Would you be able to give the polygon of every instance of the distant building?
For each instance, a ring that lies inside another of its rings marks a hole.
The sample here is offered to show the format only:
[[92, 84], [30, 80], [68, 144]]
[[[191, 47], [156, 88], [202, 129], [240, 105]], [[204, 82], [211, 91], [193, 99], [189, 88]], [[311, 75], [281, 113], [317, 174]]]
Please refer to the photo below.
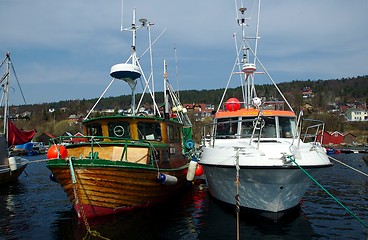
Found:
[[43, 133], [37, 137], [36, 140], [38, 142], [42, 142], [47, 146], [49, 143], [50, 139], [52, 139], [56, 137], [49, 133]]
[[188, 111], [189, 112], [193, 112], [195, 117], [196, 122], [197, 121], [201, 121], [203, 118], [207, 117], [210, 117], [212, 113], [214, 110], [214, 106], [213, 104], [197, 103], [199, 104], [193, 103], [191, 104], [183, 104], [183, 105]]
[[303, 87], [302, 90], [302, 94], [303, 98], [313, 98], [314, 96], [314, 94], [311, 87], [305, 86], [307, 87]]
[[82, 133], [79, 132], [75, 134], [74, 135], [72, 138], [71, 136], [71, 142], [74, 143], [86, 142], [87, 140]]
[[73, 134], [72, 134], [69, 132], [65, 132], [61, 135], [59, 136], [62, 137], [62, 142], [66, 144], [68, 144], [72, 143]]
[[344, 140], [344, 135], [338, 131], [330, 132], [325, 131], [323, 135], [323, 139], [322, 144], [325, 145], [340, 145]]
[[[350, 133], [346, 133], [344, 134], [337, 131], [331, 132], [325, 131], [323, 134], [323, 139], [322, 144], [325, 145], [333, 145], [350, 144], [354, 143], [356, 139], [356, 136]], [[317, 140], [320, 140], [320, 136], [319, 136]]]
[[356, 143], [356, 136], [350, 133], [348, 133], [344, 135], [344, 138], [343, 143], [347, 144], [349, 145], [354, 143], [355, 141]]
[[368, 121], [368, 111], [365, 109], [350, 108], [346, 110], [344, 116], [345, 114], [345, 118], [349, 121]]
[[73, 114], [69, 116], [68, 120], [76, 122], [81, 122], [83, 118], [83, 115], [82, 114], [76, 115], [78, 114]]

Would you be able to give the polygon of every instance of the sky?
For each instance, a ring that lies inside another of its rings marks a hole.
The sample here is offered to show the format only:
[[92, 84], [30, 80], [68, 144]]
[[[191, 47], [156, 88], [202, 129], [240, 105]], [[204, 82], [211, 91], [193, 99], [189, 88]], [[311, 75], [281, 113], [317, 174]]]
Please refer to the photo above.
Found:
[[[144, 18], [154, 24], [151, 28], [152, 40], [158, 39], [153, 46], [153, 66], [156, 91], [162, 91], [163, 61], [167, 62], [169, 79], [175, 90], [204, 89], [216, 89], [225, 87], [236, 58], [235, 43], [233, 33], [239, 30], [236, 20], [236, 12], [235, 1], [188, 0], [184, 1], [166, 0], [145, 1], [141, 0], [124, 0], [123, 9], [121, 0], [98, 1], [94, 0], [53, 1], [47, 0], [0, 0], [0, 60], [5, 59], [5, 52], [9, 52], [27, 104], [39, 104], [70, 100], [98, 98], [111, 81], [110, 68], [115, 64], [125, 62], [130, 55], [131, 33], [124, 31], [120, 32], [121, 18], [125, 27], [132, 23], [132, 9], [136, 9], [137, 19]], [[325, 80], [368, 75], [368, 0], [288, 0], [263, 0], [261, 7], [260, 34], [258, 57], [277, 83], [298, 80]], [[148, 45], [147, 29], [140, 29], [137, 38], [137, 55], [141, 56], [141, 61], [145, 75], [150, 73], [148, 53], [142, 56]], [[130, 89], [125, 82], [115, 81], [110, 89], [105, 93], [105, 97], [130, 94]], [[13, 77], [13, 85], [10, 103], [16, 105], [24, 104], [21, 93]], [[252, 12], [253, 0], [243, 1], [243, 5]], [[261, 78], [257, 84], [272, 83]], [[252, 14], [251, 25], [256, 23], [255, 15]]]

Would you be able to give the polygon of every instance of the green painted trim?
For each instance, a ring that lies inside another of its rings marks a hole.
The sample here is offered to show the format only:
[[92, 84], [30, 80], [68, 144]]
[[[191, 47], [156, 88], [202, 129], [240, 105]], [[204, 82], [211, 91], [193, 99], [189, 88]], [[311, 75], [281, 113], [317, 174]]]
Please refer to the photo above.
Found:
[[[113, 161], [101, 159], [79, 159], [73, 158], [72, 160], [74, 168], [79, 168], [81, 167], [85, 168], [108, 167], [117, 168], [140, 169], [159, 171], [158, 170], [157, 168], [150, 165], [141, 164], [123, 161]], [[47, 167], [50, 168], [58, 168], [62, 167], [69, 168], [69, 162], [64, 159], [52, 159], [47, 161]], [[188, 168], [188, 162], [187, 164], [182, 166], [178, 168], [170, 168], [168, 169], [162, 168], [158, 169], [161, 171], [163, 171], [182, 170]]]

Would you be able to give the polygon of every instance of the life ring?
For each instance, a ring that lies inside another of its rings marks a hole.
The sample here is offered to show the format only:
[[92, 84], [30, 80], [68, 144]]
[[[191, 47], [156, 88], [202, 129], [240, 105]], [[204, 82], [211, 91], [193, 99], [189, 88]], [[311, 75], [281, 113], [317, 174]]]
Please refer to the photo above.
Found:
[[191, 139], [187, 139], [185, 142], [185, 147], [188, 149], [192, 149], [194, 146], [194, 141]]
[[125, 132], [124, 128], [120, 125], [118, 125], [114, 127], [113, 131], [115, 136], [117, 137], [121, 137], [123, 136]]

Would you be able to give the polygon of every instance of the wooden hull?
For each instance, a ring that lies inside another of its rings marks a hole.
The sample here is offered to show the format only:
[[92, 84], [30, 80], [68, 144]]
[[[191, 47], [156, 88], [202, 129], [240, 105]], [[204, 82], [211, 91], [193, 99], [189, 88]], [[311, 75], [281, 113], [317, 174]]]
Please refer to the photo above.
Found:
[[[73, 205], [79, 217], [88, 218], [146, 207], [163, 202], [180, 191], [188, 184], [186, 176], [190, 154], [190, 148], [184, 146], [185, 140], [191, 140], [191, 132], [189, 128], [184, 131], [182, 124], [176, 121], [154, 117], [114, 115], [96, 118], [84, 121], [85, 141], [65, 146], [55, 144], [49, 148], [47, 155], [49, 159], [48, 166], [57, 181], [63, 188]], [[159, 182], [166, 177], [166, 181]]]
[[174, 170], [170, 168], [170, 173], [163, 170], [159, 172], [168, 174], [177, 178], [177, 183], [172, 185], [165, 185], [157, 181], [158, 170], [128, 163], [121, 163], [117, 165], [116, 162], [106, 161], [105, 166], [94, 164], [78, 164], [84, 160], [77, 160], [73, 161], [74, 172], [76, 183], [73, 184], [71, 171], [69, 165], [65, 162], [64, 166], [59, 164], [53, 165], [52, 161], [58, 160], [50, 160], [48, 166], [56, 179], [61, 185], [72, 203], [79, 217], [84, 216], [88, 218], [117, 213], [134, 209], [147, 207], [164, 201], [171, 197], [187, 185], [186, 176], [187, 166]]

